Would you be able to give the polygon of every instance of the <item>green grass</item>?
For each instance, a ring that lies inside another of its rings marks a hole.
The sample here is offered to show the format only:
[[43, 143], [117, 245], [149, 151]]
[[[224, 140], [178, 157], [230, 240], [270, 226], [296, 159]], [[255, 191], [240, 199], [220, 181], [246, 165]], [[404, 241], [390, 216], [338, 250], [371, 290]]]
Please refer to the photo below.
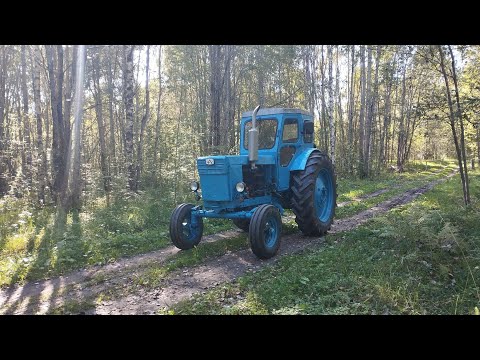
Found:
[[352, 231], [327, 236], [327, 245], [320, 248], [307, 250], [302, 253], [283, 257], [274, 265], [240, 278], [237, 282], [217, 287], [206, 294], [195, 296], [193, 300], [181, 302], [170, 309], [168, 313], [181, 314], [473, 314], [480, 304], [480, 175], [478, 169], [471, 177], [472, 206], [466, 210], [463, 205], [459, 177], [454, 177], [418, 198], [415, 202], [395, 209]]

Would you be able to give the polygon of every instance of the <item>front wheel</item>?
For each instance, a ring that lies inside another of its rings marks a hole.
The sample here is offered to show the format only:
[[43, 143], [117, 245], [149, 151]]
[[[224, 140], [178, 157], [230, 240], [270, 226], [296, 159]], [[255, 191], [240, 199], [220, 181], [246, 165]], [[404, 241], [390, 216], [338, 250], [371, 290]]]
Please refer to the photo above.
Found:
[[280, 244], [282, 225], [281, 217], [278, 210], [275, 206], [268, 204], [260, 205], [255, 211], [250, 221], [249, 234], [249, 239], [253, 253], [258, 257], [262, 259], [267, 259], [273, 257], [278, 251]]
[[170, 220], [170, 236], [173, 244], [178, 248], [183, 250], [187, 250], [192, 248], [200, 242], [203, 232], [203, 220], [201, 217], [197, 217], [196, 224], [192, 224], [192, 220], [191, 211], [194, 206], [193, 204], [180, 204], [173, 210]]

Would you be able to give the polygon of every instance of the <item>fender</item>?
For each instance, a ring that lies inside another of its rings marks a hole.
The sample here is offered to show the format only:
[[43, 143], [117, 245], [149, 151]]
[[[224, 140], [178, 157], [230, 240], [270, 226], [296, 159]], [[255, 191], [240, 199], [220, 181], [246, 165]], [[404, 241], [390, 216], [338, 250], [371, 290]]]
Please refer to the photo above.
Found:
[[290, 167], [290, 171], [300, 171], [304, 170], [308, 159], [311, 154], [315, 151], [319, 153], [321, 153], [321, 151], [316, 148], [312, 148], [305, 151], [296, 157], [295, 159]]

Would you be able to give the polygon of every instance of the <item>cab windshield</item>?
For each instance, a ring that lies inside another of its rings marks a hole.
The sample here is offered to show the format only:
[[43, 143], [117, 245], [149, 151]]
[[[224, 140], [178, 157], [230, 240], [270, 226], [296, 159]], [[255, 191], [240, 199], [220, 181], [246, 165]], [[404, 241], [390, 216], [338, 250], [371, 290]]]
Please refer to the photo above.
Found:
[[[256, 124], [259, 134], [259, 149], [270, 149], [274, 147], [276, 138], [277, 126], [277, 120], [273, 119], [257, 119]], [[252, 120], [245, 122], [244, 141], [244, 148], [248, 150], [248, 132], [252, 127]]]

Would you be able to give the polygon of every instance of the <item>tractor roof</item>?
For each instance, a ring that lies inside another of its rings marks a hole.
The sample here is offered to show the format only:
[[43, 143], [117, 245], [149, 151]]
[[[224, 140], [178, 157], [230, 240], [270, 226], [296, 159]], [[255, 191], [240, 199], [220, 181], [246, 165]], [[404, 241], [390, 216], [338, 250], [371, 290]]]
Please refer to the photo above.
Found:
[[[258, 111], [257, 116], [264, 115], [284, 114], [287, 113], [298, 113], [312, 116], [312, 114], [304, 110], [296, 108], [262, 108]], [[253, 115], [253, 111], [249, 111], [242, 113], [242, 117], [250, 117]]]

